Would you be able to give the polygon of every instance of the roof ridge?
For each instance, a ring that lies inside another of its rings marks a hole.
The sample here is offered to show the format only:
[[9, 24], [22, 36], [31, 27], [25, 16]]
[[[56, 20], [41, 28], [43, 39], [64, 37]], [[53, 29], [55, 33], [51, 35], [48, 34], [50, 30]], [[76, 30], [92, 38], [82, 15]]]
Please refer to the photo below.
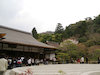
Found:
[[29, 32], [24, 31], [17, 29], [13, 28], [1, 25], [0, 26], [0, 27], [5, 28], [7, 29], [16, 31], [21, 32], [27, 34], [32, 34]]

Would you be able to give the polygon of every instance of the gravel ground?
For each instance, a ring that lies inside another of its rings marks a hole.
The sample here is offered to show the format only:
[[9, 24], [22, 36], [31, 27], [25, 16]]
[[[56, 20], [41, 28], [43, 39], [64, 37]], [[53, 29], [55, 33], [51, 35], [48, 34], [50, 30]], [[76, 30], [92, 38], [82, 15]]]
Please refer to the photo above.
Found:
[[[100, 64], [56, 64], [54, 65], [45, 65], [35, 66], [31, 66], [31, 68], [34, 68], [32, 70], [34, 74], [32, 75], [59, 75], [57, 73], [61, 72], [65, 74], [63, 75], [80, 75], [86, 72], [99, 71], [100, 73]], [[9, 75], [9, 72], [12, 70], [7, 70], [7, 73], [6, 71], [5, 75]], [[24, 70], [24, 67], [21, 69]]]

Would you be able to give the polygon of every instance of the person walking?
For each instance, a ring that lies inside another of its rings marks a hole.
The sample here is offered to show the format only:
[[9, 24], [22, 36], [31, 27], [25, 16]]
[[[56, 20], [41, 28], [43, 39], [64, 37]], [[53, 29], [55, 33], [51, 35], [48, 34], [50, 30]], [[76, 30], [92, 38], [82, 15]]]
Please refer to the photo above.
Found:
[[84, 57], [81, 57], [81, 64], [84, 64]]
[[8, 62], [4, 57], [4, 55], [0, 55], [0, 75], [3, 75], [6, 70], [7, 70], [8, 66]]

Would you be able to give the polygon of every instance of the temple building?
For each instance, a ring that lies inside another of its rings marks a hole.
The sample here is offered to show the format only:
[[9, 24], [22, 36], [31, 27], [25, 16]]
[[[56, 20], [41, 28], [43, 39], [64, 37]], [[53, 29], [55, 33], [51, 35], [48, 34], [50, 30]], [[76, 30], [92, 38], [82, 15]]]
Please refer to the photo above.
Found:
[[29, 57], [28, 56], [41, 59], [46, 58], [50, 58], [48, 59], [55, 57], [55, 50], [57, 50], [57, 48], [53, 46], [48, 45], [38, 41], [33, 37], [32, 38], [32, 34], [28, 32], [26, 32], [19, 30], [3, 26], [0, 26], [0, 54], [3, 53], [9, 56], [14, 57], [25, 56]]

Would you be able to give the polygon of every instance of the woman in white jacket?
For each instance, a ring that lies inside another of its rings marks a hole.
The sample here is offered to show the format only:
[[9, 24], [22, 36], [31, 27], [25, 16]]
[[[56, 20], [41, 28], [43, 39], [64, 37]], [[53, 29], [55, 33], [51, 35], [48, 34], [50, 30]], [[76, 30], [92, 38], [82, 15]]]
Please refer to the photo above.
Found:
[[4, 57], [3, 55], [0, 55], [0, 75], [3, 75], [6, 70], [7, 70], [8, 66], [8, 62]]

